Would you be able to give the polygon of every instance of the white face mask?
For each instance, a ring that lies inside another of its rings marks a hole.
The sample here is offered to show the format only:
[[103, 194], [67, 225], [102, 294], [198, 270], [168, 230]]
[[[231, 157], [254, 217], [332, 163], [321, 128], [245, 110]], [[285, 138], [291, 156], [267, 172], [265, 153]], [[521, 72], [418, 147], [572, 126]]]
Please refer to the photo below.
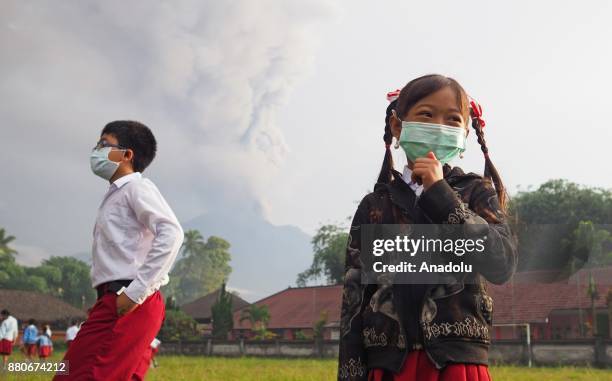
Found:
[[115, 162], [109, 159], [108, 155], [112, 151], [112, 147], [103, 147], [105, 148], [94, 149], [90, 156], [90, 164], [92, 172], [97, 175], [106, 180], [110, 180], [117, 170], [120, 164], [119, 162]]

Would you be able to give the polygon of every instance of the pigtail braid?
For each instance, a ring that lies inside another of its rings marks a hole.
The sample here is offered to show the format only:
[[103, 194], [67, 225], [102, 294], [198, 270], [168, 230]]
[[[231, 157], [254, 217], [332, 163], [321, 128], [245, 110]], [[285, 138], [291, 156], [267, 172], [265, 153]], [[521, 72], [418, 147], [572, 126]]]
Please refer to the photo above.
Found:
[[386, 111], [385, 124], [385, 128], [384, 132], [383, 139], [385, 143], [385, 154], [378, 180], [379, 183], [385, 183], [387, 184], [391, 182], [393, 177], [392, 172], [394, 164], [390, 146], [391, 146], [393, 138], [392, 131], [391, 133], [390, 119], [392, 115], [392, 111], [396, 106], [398, 100], [393, 100], [388, 106]]
[[484, 132], [481, 123], [480, 118], [476, 118], [472, 117], [472, 126], [475, 131], [477, 138], [485, 159], [485, 164], [484, 177], [492, 181], [494, 185], [499, 201], [500, 207], [502, 211], [506, 212], [507, 196], [506, 190], [498, 171], [492, 162], [489, 155], [489, 150], [484, 136]]

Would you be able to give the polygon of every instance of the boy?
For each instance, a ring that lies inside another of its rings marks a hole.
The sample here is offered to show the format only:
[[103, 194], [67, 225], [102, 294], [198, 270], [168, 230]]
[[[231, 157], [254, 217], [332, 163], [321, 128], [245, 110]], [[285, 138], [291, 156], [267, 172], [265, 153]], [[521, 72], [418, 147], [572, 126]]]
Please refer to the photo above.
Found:
[[24, 353], [27, 359], [27, 360], [31, 361], [35, 358], [37, 351], [38, 328], [34, 319], [29, 319], [27, 327], [24, 330], [23, 338], [22, 339], [24, 347]]
[[67, 328], [65, 335], [65, 340], [67, 348], [69, 348], [71, 343], [75, 338], [78, 332], [79, 328], [77, 325], [77, 321], [76, 320], [72, 320], [71, 322], [71, 326]]
[[10, 315], [9, 310], [3, 309], [0, 313], [0, 318], [2, 319], [2, 323], [0, 325], [0, 353], [3, 359], [3, 369], [7, 366], [9, 357], [12, 353], [13, 346], [18, 336], [18, 322], [14, 317]]
[[156, 140], [148, 127], [136, 121], [115, 121], [106, 125], [90, 157], [91, 170], [111, 184], [100, 205], [94, 228], [92, 267], [92, 282], [98, 293], [98, 299], [64, 357], [68, 364], [68, 375], [56, 375], [54, 380], [143, 380], [147, 368], [138, 368], [143, 352], [147, 349], [161, 326], [164, 315], [164, 303], [158, 288], [168, 283], [168, 273], [183, 241], [183, 231], [176, 217], [154, 184], [140, 175], [152, 161], [156, 152]]

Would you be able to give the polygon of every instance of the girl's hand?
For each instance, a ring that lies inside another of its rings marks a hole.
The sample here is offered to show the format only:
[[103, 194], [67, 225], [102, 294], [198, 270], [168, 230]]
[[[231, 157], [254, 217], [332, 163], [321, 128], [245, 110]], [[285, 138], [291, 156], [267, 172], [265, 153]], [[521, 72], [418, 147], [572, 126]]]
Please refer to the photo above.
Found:
[[437, 159], [434, 153], [430, 151], [426, 157], [418, 158], [415, 160], [412, 172], [412, 180], [417, 182], [418, 184], [422, 184], [425, 191], [432, 185], [443, 178], [442, 164]]

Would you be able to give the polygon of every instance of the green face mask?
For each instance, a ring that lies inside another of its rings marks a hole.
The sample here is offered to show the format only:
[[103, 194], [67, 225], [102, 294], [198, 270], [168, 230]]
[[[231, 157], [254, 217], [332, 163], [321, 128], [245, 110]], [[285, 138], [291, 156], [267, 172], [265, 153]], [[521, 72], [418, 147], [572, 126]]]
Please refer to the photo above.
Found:
[[425, 157], [429, 151], [433, 152], [438, 160], [443, 164], [448, 163], [461, 153], [465, 151], [466, 136], [466, 132], [464, 128], [429, 123], [411, 122], [402, 121], [402, 128], [399, 141], [399, 145], [403, 148], [409, 160], [413, 162], [420, 157]]

